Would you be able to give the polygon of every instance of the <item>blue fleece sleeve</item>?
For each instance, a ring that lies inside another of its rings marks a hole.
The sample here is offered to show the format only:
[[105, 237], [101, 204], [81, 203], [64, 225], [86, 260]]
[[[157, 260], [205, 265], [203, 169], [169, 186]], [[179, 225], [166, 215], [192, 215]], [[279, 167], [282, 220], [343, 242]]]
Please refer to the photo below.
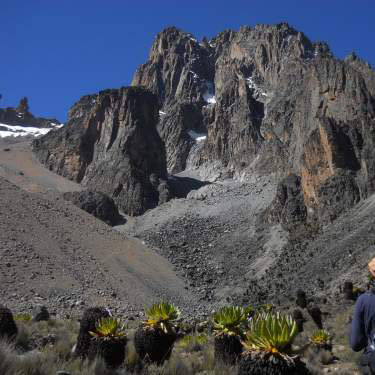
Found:
[[364, 305], [362, 295], [357, 301], [355, 305], [354, 314], [351, 327], [350, 340], [350, 347], [355, 351], [359, 351], [363, 349], [367, 346], [367, 340], [365, 332], [364, 315]]

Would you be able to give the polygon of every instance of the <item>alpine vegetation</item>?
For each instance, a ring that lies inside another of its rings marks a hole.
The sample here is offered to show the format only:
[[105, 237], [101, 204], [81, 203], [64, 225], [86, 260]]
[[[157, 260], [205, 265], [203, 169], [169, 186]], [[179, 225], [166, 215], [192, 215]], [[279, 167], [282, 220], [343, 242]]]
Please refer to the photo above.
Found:
[[241, 340], [247, 324], [247, 320], [249, 311], [241, 307], [235, 306], [222, 307], [218, 312], [213, 314], [212, 319], [213, 327], [215, 338], [214, 344], [215, 356], [215, 361], [222, 361], [228, 364], [234, 364], [238, 359], [242, 351], [242, 347]]
[[154, 303], [150, 308], [145, 310], [146, 316], [146, 320], [136, 332], [135, 334], [134, 341], [135, 348], [141, 359], [160, 364], [169, 358], [176, 338], [176, 324], [181, 312], [173, 304], [166, 302]]
[[97, 321], [94, 331], [89, 331], [89, 334], [93, 337], [90, 349], [91, 358], [95, 358], [95, 356], [99, 356], [103, 358], [108, 368], [117, 368], [124, 362], [125, 356], [125, 351], [127, 340], [124, 324], [118, 319], [110, 316], [108, 317], [102, 318]]

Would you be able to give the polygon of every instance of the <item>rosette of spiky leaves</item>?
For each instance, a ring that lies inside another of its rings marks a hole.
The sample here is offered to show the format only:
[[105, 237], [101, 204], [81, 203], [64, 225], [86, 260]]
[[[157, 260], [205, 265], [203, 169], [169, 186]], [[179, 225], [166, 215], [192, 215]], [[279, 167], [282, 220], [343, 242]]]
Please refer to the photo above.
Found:
[[322, 347], [324, 346], [328, 346], [332, 344], [332, 337], [328, 331], [324, 330], [316, 330], [312, 335], [310, 339], [310, 342], [315, 345]]
[[246, 337], [243, 343], [244, 348], [249, 351], [262, 351], [270, 353], [278, 353], [282, 355], [287, 353], [294, 339], [298, 332], [296, 321], [289, 315], [284, 315], [278, 312], [274, 313], [262, 313], [257, 315], [250, 319], [248, 332], [246, 333]]
[[95, 331], [89, 331], [90, 335], [97, 339], [109, 340], [113, 340], [124, 339], [126, 336], [125, 330], [125, 326], [119, 319], [109, 316], [111, 317], [105, 317], [100, 319], [96, 324]]
[[234, 335], [238, 336], [242, 336], [244, 331], [246, 327], [247, 319], [250, 312], [249, 308], [244, 308], [237, 306], [227, 306], [220, 309], [220, 310], [213, 314], [212, 318], [213, 328], [216, 334], [225, 334], [230, 336]]
[[180, 315], [180, 310], [172, 304], [167, 302], [154, 303], [150, 308], [145, 311], [147, 319], [144, 323], [145, 325], [154, 329], [158, 329], [162, 331], [167, 334], [174, 334], [175, 330], [176, 322]]

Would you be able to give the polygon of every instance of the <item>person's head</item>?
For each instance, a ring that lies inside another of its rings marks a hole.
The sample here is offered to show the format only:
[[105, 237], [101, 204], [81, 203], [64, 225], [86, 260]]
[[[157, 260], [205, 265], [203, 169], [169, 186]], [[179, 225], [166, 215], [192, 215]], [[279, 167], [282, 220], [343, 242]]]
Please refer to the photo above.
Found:
[[368, 268], [371, 275], [375, 278], [375, 257], [373, 258], [372, 258], [368, 264]]

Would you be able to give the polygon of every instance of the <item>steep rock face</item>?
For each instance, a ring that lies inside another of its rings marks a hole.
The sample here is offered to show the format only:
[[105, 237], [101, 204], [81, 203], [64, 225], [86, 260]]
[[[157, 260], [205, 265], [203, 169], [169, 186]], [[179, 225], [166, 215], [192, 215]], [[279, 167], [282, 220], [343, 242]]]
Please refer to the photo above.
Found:
[[40, 139], [34, 141], [33, 148], [40, 161], [52, 170], [75, 181], [80, 182], [91, 190], [97, 190], [109, 195], [124, 212], [133, 215], [138, 215], [162, 202], [168, 200], [169, 196], [168, 188], [164, 146], [156, 130], [156, 125], [158, 118], [158, 107], [157, 98], [147, 90], [134, 87], [103, 91], [96, 95], [85, 96], [71, 108], [67, 125], [52, 134], [48, 134]]
[[213, 96], [214, 62], [211, 49], [201, 45], [189, 34], [172, 27], [158, 34], [150, 52], [149, 61], [138, 68], [134, 75], [132, 85], [146, 87], [158, 96], [160, 108], [160, 120], [158, 126], [159, 131], [166, 145], [168, 170], [174, 174], [185, 169], [188, 155], [190, 150], [194, 145], [196, 141], [192, 134], [202, 134], [206, 133], [207, 124], [212, 116], [209, 109], [204, 110], [204, 106], [211, 105], [206, 102], [211, 101]]
[[276, 220], [281, 223], [284, 227], [288, 228], [292, 225], [305, 221], [307, 216], [307, 212], [301, 186], [301, 177], [291, 174], [283, 179], [278, 185], [275, 198], [268, 212], [268, 218], [272, 221]]
[[[284, 178], [291, 173], [301, 177], [300, 183], [307, 212], [332, 220], [346, 209], [375, 191], [375, 71], [352, 53], [343, 61], [335, 59], [325, 43], [312, 43], [300, 32], [283, 23], [276, 25], [259, 25], [253, 28], [245, 27], [236, 32], [226, 30], [209, 41], [197, 42], [191, 35], [173, 28], [166, 29], [157, 36], [150, 53], [149, 61], [138, 69], [131, 84], [146, 86], [158, 95], [161, 111], [158, 130], [166, 145], [168, 169], [173, 173], [189, 168], [225, 169], [227, 175], [246, 177], [250, 173], [272, 173]], [[204, 135], [199, 143], [191, 137], [192, 131]]]

